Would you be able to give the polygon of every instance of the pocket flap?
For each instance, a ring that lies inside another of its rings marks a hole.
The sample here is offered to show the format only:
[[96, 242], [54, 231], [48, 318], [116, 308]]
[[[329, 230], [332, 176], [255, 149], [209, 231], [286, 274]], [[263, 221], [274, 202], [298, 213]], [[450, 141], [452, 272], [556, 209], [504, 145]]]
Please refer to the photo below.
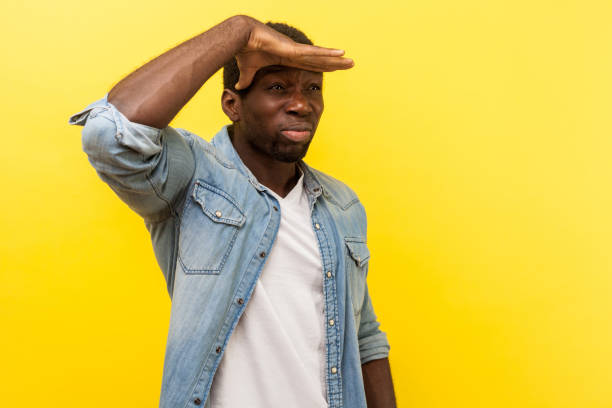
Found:
[[349, 251], [350, 256], [356, 263], [360, 267], [366, 263], [370, 257], [370, 253], [366, 243], [362, 238], [357, 238], [345, 237], [345, 242]]
[[246, 218], [243, 212], [234, 199], [222, 190], [198, 180], [196, 183], [192, 196], [200, 205], [205, 214], [214, 222], [228, 224], [240, 227], [244, 224]]

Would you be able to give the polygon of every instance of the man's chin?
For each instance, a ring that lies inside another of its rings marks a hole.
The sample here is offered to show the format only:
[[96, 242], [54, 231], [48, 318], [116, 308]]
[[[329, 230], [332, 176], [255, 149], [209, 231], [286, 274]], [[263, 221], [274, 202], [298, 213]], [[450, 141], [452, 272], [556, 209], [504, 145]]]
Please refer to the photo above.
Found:
[[289, 163], [293, 163], [297, 162], [303, 158], [306, 154], [305, 150], [303, 153], [295, 154], [296, 153], [284, 152], [278, 152], [274, 153], [273, 158], [278, 161]]
[[305, 145], [301, 146], [293, 146], [293, 149], [288, 149], [283, 151], [278, 149], [272, 152], [272, 157], [276, 160], [283, 162], [290, 163], [294, 163], [304, 158], [307, 152], [310, 142], [309, 140]]

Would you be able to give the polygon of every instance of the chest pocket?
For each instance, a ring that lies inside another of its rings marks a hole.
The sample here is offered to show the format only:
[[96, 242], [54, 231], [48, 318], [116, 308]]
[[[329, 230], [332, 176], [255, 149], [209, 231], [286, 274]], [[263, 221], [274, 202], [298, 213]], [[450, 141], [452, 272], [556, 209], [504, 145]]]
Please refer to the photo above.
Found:
[[225, 192], [198, 179], [182, 215], [179, 243], [179, 260], [184, 271], [188, 274], [219, 274], [223, 267], [233, 247], [239, 230], [245, 222], [246, 216], [236, 201]]
[[365, 294], [366, 279], [369, 257], [370, 259], [370, 253], [364, 238], [359, 237], [345, 237], [345, 244], [347, 249], [345, 259], [346, 272], [349, 280], [348, 284], [354, 313], [356, 317], [360, 314]]

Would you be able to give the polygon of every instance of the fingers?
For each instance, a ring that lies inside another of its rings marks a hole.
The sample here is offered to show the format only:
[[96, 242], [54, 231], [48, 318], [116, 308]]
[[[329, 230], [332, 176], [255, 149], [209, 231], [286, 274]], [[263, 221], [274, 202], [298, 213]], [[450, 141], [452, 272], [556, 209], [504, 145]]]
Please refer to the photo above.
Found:
[[329, 48], [312, 45], [296, 43], [295, 46], [299, 55], [308, 56], [330, 56], [339, 57], [344, 55], [345, 51], [340, 49]]
[[271, 60], [266, 63], [248, 65], [242, 66], [240, 59], [238, 64], [240, 73], [239, 79], [235, 86], [235, 90], [242, 90], [248, 88], [252, 82], [255, 75], [260, 68], [267, 65], [282, 65], [315, 72], [327, 72], [350, 69], [355, 65], [353, 59], [337, 56], [304, 56], [296, 59], [290, 58], [280, 58], [273, 61]]
[[328, 72], [338, 70], [343, 70], [352, 68], [354, 65], [353, 59], [336, 56], [337, 57], [323, 56], [306, 56], [292, 60], [283, 61], [283, 65], [291, 66], [297, 68], [319, 72]]
[[289, 65], [300, 68], [307, 69], [308, 66], [312, 70], [321, 72], [352, 68], [354, 65], [353, 59], [342, 57], [345, 53], [344, 50], [320, 47], [311, 45], [294, 43], [294, 54], [288, 58]]

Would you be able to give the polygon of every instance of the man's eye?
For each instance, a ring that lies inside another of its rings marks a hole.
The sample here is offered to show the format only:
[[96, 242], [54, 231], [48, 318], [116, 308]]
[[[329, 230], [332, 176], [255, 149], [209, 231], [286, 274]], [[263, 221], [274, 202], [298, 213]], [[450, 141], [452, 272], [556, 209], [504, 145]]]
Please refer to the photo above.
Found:
[[320, 91], [321, 89], [321, 87], [317, 85], [313, 84], [314, 85], [311, 85], [310, 89], [316, 91]]
[[269, 89], [278, 90], [282, 90], [285, 88], [282, 85], [278, 84], [273, 84]]

